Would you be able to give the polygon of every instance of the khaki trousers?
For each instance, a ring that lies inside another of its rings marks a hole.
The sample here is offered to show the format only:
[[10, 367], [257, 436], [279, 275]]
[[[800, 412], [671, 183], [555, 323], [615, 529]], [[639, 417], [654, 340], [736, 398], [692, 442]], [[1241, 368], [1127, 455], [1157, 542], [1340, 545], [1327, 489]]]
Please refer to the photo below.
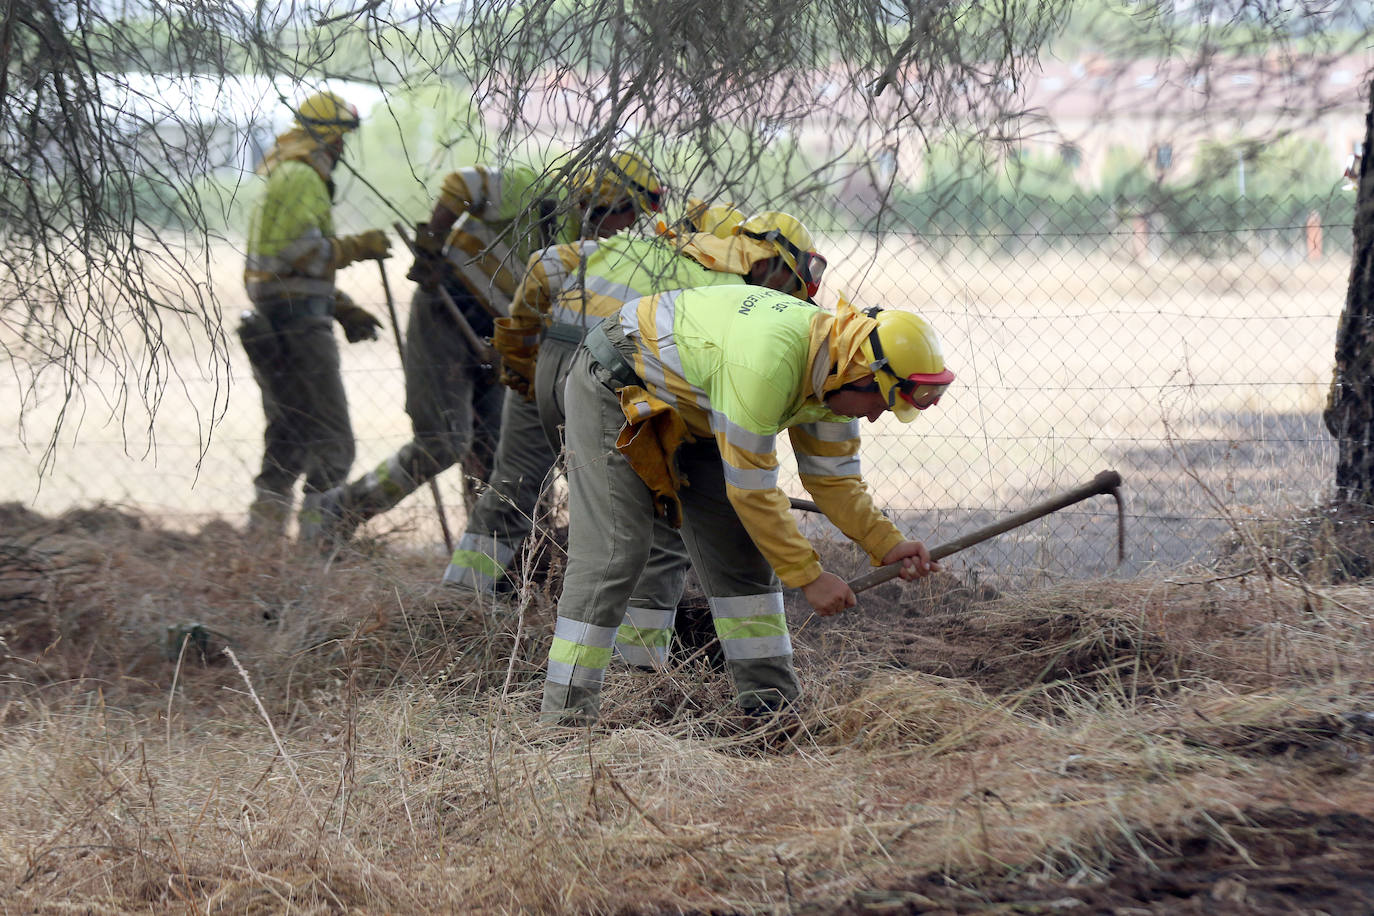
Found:
[[[574, 723], [596, 719], [605, 671], [626, 616], [626, 608], [655, 547], [678, 534], [654, 514], [650, 492], [613, 444], [625, 420], [608, 373], [583, 349], [577, 355], [567, 379], [566, 460], [570, 492], [570, 535], [568, 563], [548, 665], [542, 712], [547, 720]], [[722, 462], [714, 440], [699, 440], [679, 450], [678, 463], [691, 484], [681, 491], [685, 520], [681, 536], [707, 598], [740, 706], [749, 712], [762, 712], [779, 707], [799, 695], [779, 582], [727, 500]]]

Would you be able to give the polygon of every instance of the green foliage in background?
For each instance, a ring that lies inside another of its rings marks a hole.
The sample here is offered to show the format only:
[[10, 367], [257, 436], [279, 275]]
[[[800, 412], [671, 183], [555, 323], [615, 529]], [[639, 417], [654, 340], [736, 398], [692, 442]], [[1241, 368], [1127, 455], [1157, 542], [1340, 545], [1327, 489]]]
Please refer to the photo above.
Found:
[[[1226, 256], [1261, 239], [1264, 244], [1297, 249], [1305, 245], [1303, 229], [1311, 213], [1317, 213], [1324, 228], [1323, 246], [1329, 253], [1349, 248], [1355, 194], [1341, 191], [1331, 168], [1332, 154], [1323, 144], [1290, 136], [1264, 145], [1244, 138], [1204, 145], [1190, 174], [1156, 174], [1152, 163], [1124, 147], [1109, 149], [1096, 185], [1081, 184], [1072, 156], [1006, 150], [1001, 155], [950, 139], [936, 144], [926, 157], [919, 185], [895, 188], [884, 228], [927, 236], [939, 246], [977, 247], [990, 253], [1013, 253], [1030, 247], [1099, 246], [1101, 236], [1128, 235], [1142, 218], [1176, 255]], [[863, 218], [853, 221], [852, 228], [873, 229]]]

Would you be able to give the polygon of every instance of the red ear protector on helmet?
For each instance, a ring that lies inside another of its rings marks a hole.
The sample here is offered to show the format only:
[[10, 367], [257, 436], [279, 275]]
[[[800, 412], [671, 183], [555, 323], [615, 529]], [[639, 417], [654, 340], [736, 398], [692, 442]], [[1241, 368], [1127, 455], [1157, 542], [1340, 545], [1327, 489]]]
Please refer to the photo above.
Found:
[[[924, 410], [939, 403], [940, 398], [955, 378], [954, 373], [946, 368], [941, 373], [913, 373], [905, 377], [900, 376], [891, 368], [890, 363], [883, 351], [878, 329], [870, 331], [868, 341], [875, 359], [874, 369], [885, 372], [895, 380], [888, 392], [888, 407], [894, 407], [898, 396], [917, 410]], [[863, 312], [870, 317], [876, 317], [881, 309], [874, 307]]]

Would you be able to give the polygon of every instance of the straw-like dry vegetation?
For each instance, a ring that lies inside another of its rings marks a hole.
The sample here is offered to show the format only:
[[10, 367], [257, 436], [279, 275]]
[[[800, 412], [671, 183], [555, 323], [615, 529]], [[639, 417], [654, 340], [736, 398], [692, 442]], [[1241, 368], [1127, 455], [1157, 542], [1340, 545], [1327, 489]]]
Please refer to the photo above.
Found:
[[[745, 913], [1143, 913], [1368, 912], [1374, 905], [1374, 650], [1374, 597], [1352, 556], [1369, 556], [1370, 519], [1327, 515], [1239, 530], [1210, 567], [1178, 570], [1169, 578], [1090, 582], [999, 594], [956, 568], [927, 581], [866, 592], [861, 612], [825, 621], [791, 609], [805, 697], [796, 717], [759, 726], [732, 717], [729, 687], [705, 649], [683, 653], [665, 674], [613, 672], [602, 725], [587, 731], [540, 728], [535, 716], [558, 573], [494, 603], [462, 602], [436, 586], [433, 563], [374, 541], [325, 561], [287, 546], [250, 544], [221, 522], [193, 534], [164, 531], [138, 515], [102, 507], [49, 518], [4, 506], [0, 547], [0, 898], [9, 912], [382, 913], [460, 912]], [[854, 561], [831, 545], [835, 565]]]

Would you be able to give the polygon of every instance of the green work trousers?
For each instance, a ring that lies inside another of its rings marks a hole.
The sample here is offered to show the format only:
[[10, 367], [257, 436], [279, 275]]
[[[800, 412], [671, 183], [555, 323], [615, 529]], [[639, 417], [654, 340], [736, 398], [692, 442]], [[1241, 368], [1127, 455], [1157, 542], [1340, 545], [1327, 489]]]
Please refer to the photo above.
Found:
[[[485, 480], [491, 467], [501, 419], [502, 388], [472, 348], [437, 291], [417, 288], [412, 300], [406, 333], [404, 361], [406, 404], [415, 437], [365, 475], [341, 490], [337, 502], [327, 505], [353, 526], [389, 509], [450, 466], [462, 462], [466, 480]], [[480, 308], [469, 294], [457, 289], [451, 296], [467, 315]]]
[[539, 497], [556, 461], [557, 454], [545, 436], [536, 406], [515, 392], [506, 390], [501, 413], [500, 434], [487, 487], [478, 500], [443, 577], [445, 584], [490, 594], [513, 560], [520, 545], [533, 529], [533, 520]]
[[266, 425], [262, 463], [254, 481], [255, 498], [250, 510], [250, 530], [271, 535], [284, 535], [296, 481], [304, 476], [305, 510], [310, 508], [322, 492], [343, 482], [354, 460], [355, 446], [341, 373], [339, 351], [333, 329], [332, 298], [255, 300], [255, 312], [246, 313], [239, 333], [261, 393]]
[[[614, 446], [625, 419], [608, 372], [584, 350], [579, 352], [566, 381], [566, 460], [570, 493], [570, 530], [568, 559], [543, 698], [543, 716], [550, 721], [574, 724], [597, 718], [605, 672], [613, 647], [627, 625], [626, 605], [637, 590], [653, 549], [673, 530], [655, 515], [650, 491]], [[681, 536], [710, 605], [716, 629], [742, 709], [756, 714], [777, 708], [798, 696], [798, 689], [779, 582], [728, 501], [721, 458], [713, 439], [685, 444], [676, 458], [690, 484], [680, 491], [685, 519]]]

